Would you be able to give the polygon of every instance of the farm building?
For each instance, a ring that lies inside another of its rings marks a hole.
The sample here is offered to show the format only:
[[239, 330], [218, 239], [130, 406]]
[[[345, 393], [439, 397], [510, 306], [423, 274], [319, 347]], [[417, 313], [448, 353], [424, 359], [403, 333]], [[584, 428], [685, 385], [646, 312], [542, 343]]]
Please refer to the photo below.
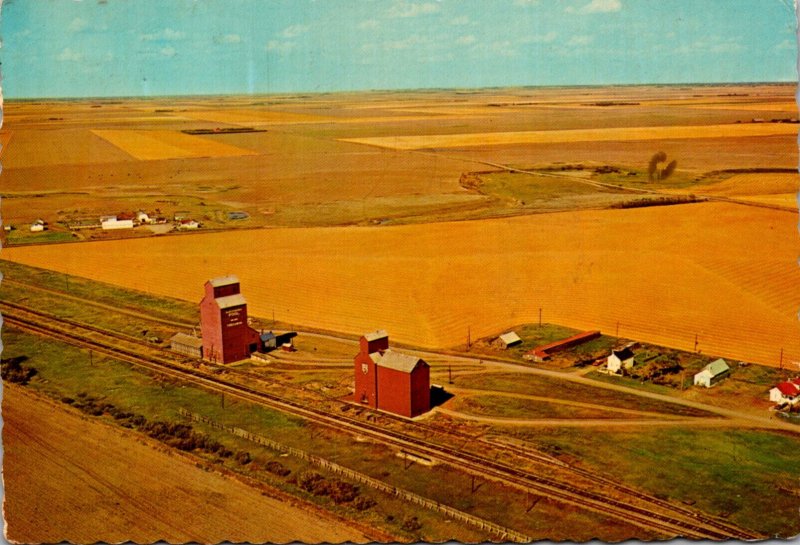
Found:
[[201, 338], [196, 337], [182, 333], [178, 333], [170, 339], [170, 348], [174, 351], [189, 356], [200, 359], [202, 359], [203, 349], [203, 342]]
[[197, 229], [201, 226], [197, 221], [189, 219], [184, 219], [180, 221], [178, 228], [180, 230], [186, 230]]
[[141, 224], [151, 224], [155, 221], [151, 218], [149, 216], [146, 212], [140, 210], [140, 211], [137, 212], [136, 217], [136, 221], [140, 223]]
[[775, 387], [770, 390], [769, 395], [770, 401], [780, 405], [784, 404], [795, 405], [800, 403], [800, 378], [796, 378], [790, 381], [778, 383]]
[[106, 230], [123, 229], [129, 229], [134, 227], [132, 218], [125, 219], [121, 219], [117, 216], [102, 216], [100, 219], [102, 229]]
[[714, 385], [726, 377], [730, 374], [730, 369], [727, 363], [724, 359], [718, 359], [704, 367], [701, 371], [694, 375], [694, 384], [695, 386], [699, 385], [708, 388]]
[[389, 349], [388, 333], [382, 330], [361, 336], [360, 351], [354, 360], [355, 386], [355, 401], [377, 409], [412, 418], [430, 410], [430, 368], [427, 362], [415, 356], [395, 352]]
[[277, 334], [272, 331], [260, 334], [261, 350], [268, 351], [281, 347], [285, 344], [292, 345], [292, 339], [297, 336], [296, 332], [292, 331], [280, 334]]
[[634, 364], [634, 354], [630, 347], [626, 347], [621, 350], [612, 350], [612, 352], [607, 359], [607, 371], [615, 373], [623, 373], [627, 370], [632, 368]]
[[523, 359], [540, 362], [549, 360], [553, 353], [559, 352], [598, 338], [602, 335], [600, 331], [590, 331], [577, 334], [568, 338], [537, 347], [525, 353]]
[[43, 231], [47, 229], [47, 223], [40, 219], [38, 219], [32, 223], [30, 227], [30, 231], [33, 232], [39, 232]]
[[522, 339], [518, 336], [516, 332], [512, 331], [501, 335], [498, 338], [498, 343], [501, 348], [505, 349], [522, 344]]
[[200, 303], [203, 358], [213, 362], [226, 364], [248, 358], [252, 352], [258, 351], [260, 346], [259, 333], [248, 325], [247, 304], [240, 292], [239, 278], [232, 275], [209, 280], [205, 284], [205, 295]]

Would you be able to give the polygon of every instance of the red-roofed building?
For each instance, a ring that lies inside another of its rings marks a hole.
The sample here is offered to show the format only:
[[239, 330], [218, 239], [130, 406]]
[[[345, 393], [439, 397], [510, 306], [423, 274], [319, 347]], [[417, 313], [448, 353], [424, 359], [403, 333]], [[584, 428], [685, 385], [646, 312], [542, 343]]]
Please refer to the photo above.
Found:
[[233, 275], [209, 280], [205, 284], [205, 295], [200, 303], [201, 325], [204, 358], [212, 362], [225, 364], [249, 358], [251, 353], [258, 351], [260, 346], [259, 333], [248, 325], [247, 304], [240, 292], [239, 279]]
[[360, 351], [354, 358], [355, 388], [354, 398], [357, 403], [407, 417], [415, 417], [430, 410], [430, 369], [428, 363], [417, 357], [392, 351], [389, 347], [388, 334], [382, 330], [363, 335], [360, 340]]
[[787, 404], [794, 405], [800, 402], [800, 378], [795, 378], [790, 381], [779, 383], [769, 391], [771, 401], [777, 404]]
[[589, 331], [580, 333], [565, 339], [539, 346], [527, 352], [523, 356], [524, 359], [542, 362], [550, 359], [552, 354], [578, 345], [595, 339], [601, 336], [601, 331]]

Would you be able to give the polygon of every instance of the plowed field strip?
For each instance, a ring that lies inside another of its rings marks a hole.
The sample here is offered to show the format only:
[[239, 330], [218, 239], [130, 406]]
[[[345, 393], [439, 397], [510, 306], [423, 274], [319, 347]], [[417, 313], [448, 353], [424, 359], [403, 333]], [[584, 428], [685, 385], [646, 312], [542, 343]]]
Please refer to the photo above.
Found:
[[255, 152], [201, 137], [184, 134], [177, 131], [163, 130], [92, 130], [91, 132], [119, 148], [138, 160], [156, 160], [176, 158], [220, 157], [252, 155], [257, 154]]
[[520, 144], [539, 144], [581, 142], [634, 141], [655, 140], [766, 136], [797, 134], [797, 126], [790, 124], [768, 124], [740, 124], [722, 125], [613, 128], [535, 131], [452, 134], [442, 135], [375, 137], [342, 139], [343, 141], [401, 150], [413, 150], [417, 149]]

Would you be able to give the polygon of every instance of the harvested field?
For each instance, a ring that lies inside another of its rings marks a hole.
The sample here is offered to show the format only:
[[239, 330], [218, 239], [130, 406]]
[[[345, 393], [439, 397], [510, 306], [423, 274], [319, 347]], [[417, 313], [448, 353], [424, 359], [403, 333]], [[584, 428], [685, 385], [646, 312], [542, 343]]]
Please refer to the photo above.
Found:
[[3, 399], [3, 429], [6, 533], [10, 540], [27, 543], [68, 541], [77, 543], [134, 541], [140, 543], [157, 541], [210, 543], [228, 540], [235, 542], [316, 542], [367, 541], [366, 537], [356, 530], [303, 504], [294, 504], [264, 495], [238, 481], [202, 469], [187, 459], [155, 448], [132, 432], [123, 432], [64, 410], [50, 402], [13, 387], [5, 387]]
[[[462, 343], [470, 326], [473, 337], [486, 336], [515, 324], [537, 322], [540, 307], [545, 321], [581, 329], [614, 330], [619, 322], [619, 335], [692, 351], [696, 334], [702, 353], [778, 366], [780, 349], [784, 349], [784, 361], [800, 360], [796, 312], [800, 305], [800, 279], [795, 261], [800, 253], [796, 216], [782, 211], [722, 203], [704, 203], [683, 206], [560, 213], [495, 220], [374, 228], [284, 229], [70, 245], [4, 249], [3, 258], [196, 302], [205, 279], [235, 271], [255, 316], [276, 316], [280, 321], [354, 333], [385, 327], [396, 341], [426, 346], [448, 346]], [[100, 267], [114, 254], [116, 267]], [[141, 270], [158, 271], [142, 276]]]
[[657, 140], [743, 137], [797, 134], [797, 128], [791, 124], [775, 124], [760, 123], [750, 124], [643, 127], [589, 129], [500, 132], [413, 136], [400, 136], [367, 138], [341, 139], [344, 141], [400, 150], [519, 144], [541, 144], [556, 143]]
[[215, 110], [203, 109], [199, 110], [181, 112], [182, 116], [199, 120], [233, 124], [256, 124], [267, 123], [272, 124], [295, 123], [311, 123], [328, 122], [336, 119], [326, 116], [320, 116], [278, 111], [233, 109]]
[[177, 131], [161, 130], [93, 130], [91, 132], [121, 149], [138, 160], [155, 160], [177, 158], [204, 157], [223, 157], [251, 155], [255, 152], [201, 137], [188, 135]]

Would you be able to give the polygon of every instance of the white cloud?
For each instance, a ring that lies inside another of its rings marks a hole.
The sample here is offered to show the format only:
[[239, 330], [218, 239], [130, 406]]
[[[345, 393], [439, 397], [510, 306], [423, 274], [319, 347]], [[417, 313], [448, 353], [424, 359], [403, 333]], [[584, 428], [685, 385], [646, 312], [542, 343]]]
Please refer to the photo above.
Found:
[[361, 22], [356, 27], [363, 30], [373, 30], [379, 28], [380, 24], [377, 20], [372, 19], [368, 19]]
[[578, 35], [573, 37], [567, 42], [567, 46], [574, 47], [585, 46], [591, 43], [593, 39], [591, 36], [583, 35]]
[[429, 40], [418, 35], [411, 35], [404, 39], [384, 42], [383, 47], [387, 50], [405, 50], [414, 47], [429, 44]]
[[83, 19], [76, 16], [68, 26], [68, 30], [75, 33], [80, 32], [88, 28], [89, 24], [86, 20]]
[[286, 28], [279, 33], [279, 37], [286, 38], [292, 39], [305, 33], [310, 29], [309, 25], [297, 24], [299, 25], [293, 25]]
[[565, 10], [567, 13], [580, 14], [606, 13], [617, 12], [622, 9], [622, 5], [621, 0], [592, 0], [589, 3], [577, 9], [569, 5]]
[[242, 37], [238, 34], [227, 34], [223, 35], [219, 35], [214, 37], [214, 43], [233, 44], [237, 44], [242, 42]]
[[546, 34], [542, 35], [536, 35], [528, 36], [524, 37], [521, 41], [523, 43], [551, 43], [557, 39], [558, 35], [555, 31], [551, 31]]
[[266, 46], [266, 50], [276, 52], [282, 55], [287, 54], [293, 50], [295, 46], [294, 42], [281, 41], [275, 40], [270, 40]]
[[681, 54], [716, 53], [733, 53], [741, 51], [745, 49], [742, 45], [732, 38], [728, 38], [719, 36], [710, 36], [706, 39], [698, 40], [688, 44], [684, 44], [674, 49], [674, 52]]
[[457, 38], [455, 43], [459, 45], [468, 45], [472, 44], [476, 42], [476, 39], [474, 35], [466, 35], [458, 38]]
[[168, 46], [161, 49], [160, 52], [161, 55], [167, 57], [171, 57], [175, 56], [176, 52], [176, 51], [173, 47], [169, 46]]
[[140, 35], [140, 41], [178, 41], [184, 39], [186, 35], [185, 32], [174, 30], [170, 28], [166, 28], [162, 30], [154, 33]]
[[56, 60], [64, 62], [80, 62], [83, 58], [83, 54], [75, 51], [68, 47], [63, 50], [56, 56]]
[[456, 26], [462, 26], [470, 24], [471, 22], [470, 18], [467, 16], [458, 16], [460, 17], [453, 18], [450, 22], [451, 25]]
[[388, 14], [390, 18], [400, 18], [417, 17], [417, 16], [430, 14], [438, 12], [440, 9], [440, 5], [430, 2], [408, 2], [404, 0], [399, 0], [389, 9]]

